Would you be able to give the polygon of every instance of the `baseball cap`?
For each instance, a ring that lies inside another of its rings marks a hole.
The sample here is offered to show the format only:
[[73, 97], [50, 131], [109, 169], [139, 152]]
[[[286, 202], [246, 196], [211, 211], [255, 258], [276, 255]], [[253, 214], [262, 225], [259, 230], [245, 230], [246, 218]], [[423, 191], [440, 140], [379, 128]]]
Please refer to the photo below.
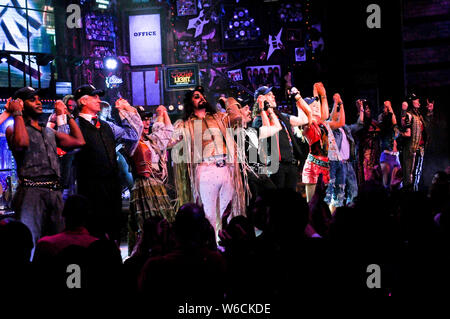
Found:
[[102, 90], [100, 90], [96, 89], [93, 85], [86, 84], [79, 87], [75, 90], [73, 95], [74, 95], [75, 100], [78, 101], [82, 96], [87, 95], [92, 96], [99, 95], [97, 96], [102, 96], [106, 93]]
[[30, 87], [23, 87], [15, 92], [13, 96], [13, 99], [15, 99], [19, 98], [24, 101], [28, 99], [30, 99], [35, 98], [33, 97], [37, 95], [39, 96], [41, 92], [39, 91], [41, 90], [35, 90], [34, 88]]
[[260, 95], [265, 95], [269, 93], [272, 89], [272, 87], [268, 88], [270, 87], [265, 86], [261, 86], [255, 91], [254, 96], [255, 102]]

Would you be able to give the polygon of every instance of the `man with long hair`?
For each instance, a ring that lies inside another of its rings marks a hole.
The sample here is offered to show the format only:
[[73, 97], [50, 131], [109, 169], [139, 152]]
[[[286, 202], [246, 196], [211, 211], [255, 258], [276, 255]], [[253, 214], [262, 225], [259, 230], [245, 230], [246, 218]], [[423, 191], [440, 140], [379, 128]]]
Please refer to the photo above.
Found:
[[[172, 159], [176, 164], [176, 183], [179, 205], [189, 202], [196, 202], [203, 205], [207, 218], [216, 231], [216, 237], [221, 227], [221, 217], [227, 207], [231, 202], [232, 216], [245, 214], [245, 196], [244, 187], [245, 181], [242, 180], [240, 168], [238, 150], [230, 130], [236, 122], [242, 120], [239, 111], [227, 113], [217, 112], [206, 100], [203, 87], [199, 86], [192, 90], [187, 92], [184, 99], [184, 114], [182, 119], [175, 124], [179, 143], [172, 152]], [[177, 151], [181, 148], [183, 153], [182, 159]]]
[[429, 138], [428, 134], [433, 114], [434, 102], [427, 100], [427, 107], [423, 110], [420, 109], [421, 106], [419, 98], [413, 93], [408, 96], [408, 101], [411, 105], [409, 106], [407, 102], [403, 102], [402, 107], [402, 113], [401, 117], [402, 125], [405, 130], [403, 137], [407, 137], [406, 142], [404, 145], [403, 162], [403, 186], [406, 188], [412, 188], [417, 192], [422, 172], [422, 167], [425, 148]]

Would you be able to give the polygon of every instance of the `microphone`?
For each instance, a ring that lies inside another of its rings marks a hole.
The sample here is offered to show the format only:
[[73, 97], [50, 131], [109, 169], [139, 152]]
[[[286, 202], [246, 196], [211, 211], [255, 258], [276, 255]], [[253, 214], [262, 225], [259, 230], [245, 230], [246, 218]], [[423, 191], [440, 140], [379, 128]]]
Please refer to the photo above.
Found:
[[270, 108], [270, 104], [266, 101], [264, 101], [264, 109], [263, 107], [264, 111], [266, 111]]

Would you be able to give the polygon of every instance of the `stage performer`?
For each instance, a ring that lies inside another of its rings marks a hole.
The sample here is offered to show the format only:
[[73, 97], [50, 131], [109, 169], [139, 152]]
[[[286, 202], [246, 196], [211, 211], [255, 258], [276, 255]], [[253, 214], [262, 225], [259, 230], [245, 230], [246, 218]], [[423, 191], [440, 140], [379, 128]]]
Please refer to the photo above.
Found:
[[380, 135], [380, 144], [382, 152], [380, 158], [380, 163], [382, 175], [383, 186], [387, 189], [391, 189], [395, 184], [397, 172], [401, 169], [401, 166], [399, 158], [399, 152], [397, 146], [397, 139], [399, 136], [399, 132], [395, 115], [392, 108], [391, 102], [387, 100], [384, 103], [383, 111], [379, 116], [378, 123], [381, 130]]
[[[329, 114], [328, 103], [324, 86], [321, 82], [314, 83], [313, 90], [314, 98], [307, 108], [308, 123], [303, 130], [303, 134], [309, 144], [310, 150], [303, 168], [302, 177], [302, 181], [305, 185], [307, 201], [309, 202], [314, 194], [319, 174], [323, 174], [323, 182], [328, 185], [330, 177], [329, 170], [328, 149], [329, 145], [328, 138], [328, 132], [334, 129], [338, 129], [346, 123], [342, 122], [343, 116], [337, 121], [332, 119], [328, 121]], [[295, 90], [291, 94], [295, 95], [296, 99], [300, 98]]]
[[408, 102], [412, 104], [408, 107], [408, 103], [402, 103], [402, 113], [401, 117], [402, 125], [405, 131], [403, 135], [407, 139], [403, 147], [403, 187], [417, 191], [419, 187], [419, 183], [422, 175], [422, 167], [425, 150], [429, 139], [432, 118], [433, 116], [434, 102], [427, 101], [427, 107], [423, 110], [420, 109], [421, 105], [418, 97], [413, 93], [408, 96]]
[[166, 108], [162, 104], [156, 109], [157, 115], [157, 119], [151, 128], [152, 112], [146, 112], [142, 106], [138, 108], [143, 124], [143, 131], [138, 145], [131, 159], [134, 178], [134, 185], [131, 191], [129, 229], [130, 227], [129, 242], [130, 253], [131, 252], [135, 242], [143, 231], [144, 221], [153, 216], [160, 216], [172, 223], [175, 213], [165, 187], [168, 177], [166, 148], [172, 137], [174, 130]]
[[259, 141], [273, 135], [282, 129], [281, 125], [272, 108], [264, 109], [263, 102], [256, 106], [260, 108], [260, 113], [262, 120], [262, 125], [258, 130], [248, 125], [252, 123], [252, 111], [248, 105], [242, 106], [234, 97], [229, 97], [225, 102], [229, 114], [236, 110], [233, 106], [237, 106], [237, 110], [241, 113], [237, 115], [242, 117], [242, 123], [239, 123], [235, 126], [238, 146], [244, 148], [245, 158], [245, 163], [239, 164], [248, 168], [247, 172], [250, 195], [250, 201], [256, 200], [257, 196], [264, 191], [276, 189], [275, 185], [264, 170], [265, 166], [262, 160], [264, 155], [259, 152], [262, 148]]
[[190, 202], [196, 202], [203, 205], [206, 216], [215, 230], [217, 239], [218, 232], [221, 228], [221, 216], [231, 201], [231, 216], [244, 215], [246, 206], [245, 177], [243, 183], [239, 162], [245, 161], [241, 149], [237, 149], [231, 129], [242, 118], [237, 110], [231, 114], [218, 112], [207, 102], [203, 87], [197, 86], [196, 88], [187, 92], [184, 99], [184, 112], [183, 119], [175, 123], [176, 133], [174, 139], [179, 142], [172, 151], [172, 159], [175, 164], [175, 179], [178, 197], [178, 206]]
[[[298, 110], [298, 116], [289, 115], [280, 112], [277, 108], [276, 100], [271, 88], [263, 86], [255, 91], [254, 97], [256, 102], [254, 108], [254, 112], [256, 116], [253, 122], [253, 128], [260, 129], [263, 125], [264, 116], [261, 116], [261, 110], [268, 109], [273, 109], [270, 113], [272, 117], [276, 117], [283, 128], [278, 133], [274, 135], [275, 141], [275, 147], [267, 151], [267, 163], [270, 167], [269, 170], [270, 178], [277, 188], [288, 188], [295, 191], [298, 179], [298, 163], [303, 159], [303, 155], [298, 144], [295, 136], [293, 132], [293, 127], [300, 126], [308, 124], [308, 118], [306, 114], [307, 105], [298, 92], [298, 90], [294, 88], [297, 92], [296, 103]], [[273, 143], [265, 142], [267, 146]], [[273, 164], [278, 163], [278, 165]]]
[[[73, 152], [68, 153], [58, 148], [57, 151], [58, 152], [61, 170], [61, 182], [63, 189], [63, 197], [65, 201], [68, 197], [68, 196], [76, 194], [76, 182], [75, 184], [76, 175], [75, 168], [73, 164], [74, 158], [75, 156]], [[61, 112], [58, 113], [54, 112], [51, 114], [47, 123], [47, 127], [58, 130], [64, 132], [68, 119], [68, 115], [66, 114], [71, 114], [75, 119], [78, 113], [77, 105], [75, 99], [73, 95], [65, 95], [62, 100], [66, 107], [63, 113]]]
[[372, 119], [371, 114], [371, 109], [366, 99], [358, 99], [356, 102], [356, 106], [359, 113], [363, 110], [364, 115], [363, 120], [363, 127], [357, 132], [354, 135], [356, 146], [357, 161], [355, 166], [358, 182], [360, 184], [373, 179], [373, 172], [379, 162], [380, 156], [380, 129], [376, 120]]
[[[15, 92], [13, 100], [9, 100], [6, 107], [8, 111], [14, 118], [14, 125], [7, 128], [6, 133], [9, 147], [12, 151], [17, 164], [17, 172], [19, 179], [19, 186], [14, 196], [12, 205], [17, 216], [32, 232], [34, 244], [44, 235], [53, 235], [63, 230], [63, 224], [61, 214], [63, 207], [63, 202], [60, 184], [60, 167], [57, 154], [57, 148], [70, 149], [83, 146], [85, 141], [76, 122], [70, 117], [68, 123], [70, 130], [70, 135], [61, 132], [57, 132], [40, 124], [39, 119], [43, 112], [42, 104], [39, 96], [39, 92], [30, 87], [25, 87]], [[55, 104], [55, 109], [57, 113], [65, 112], [65, 104], [59, 100]]]
[[330, 180], [327, 189], [324, 201], [329, 205], [330, 212], [334, 213], [336, 208], [346, 205], [352, 204], [358, 192], [358, 188], [356, 176], [353, 165], [356, 158], [355, 145], [353, 134], [362, 128], [362, 124], [364, 113], [361, 107], [359, 117], [356, 123], [351, 125], [345, 125], [345, 114], [344, 105], [339, 94], [337, 93], [333, 95], [334, 105], [330, 118], [335, 123], [339, 123], [339, 128], [332, 129], [330, 124], [328, 127], [328, 143], [329, 141], [328, 155], [330, 167]]
[[88, 221], [88, 229], [92, 235], [102, 239], [106, 237], [117, 242], [120, 238], [120, 230], [123, 219], [122, 214], [122, 205], [121, 190], [116, 153], [116, 145], [122, 144], [129, 156], [133, 154], [142, 132], [143, 126], [136, 109], [130, 106], [126, 100], [122, 99], [117, 100], [115, 104], [121, 118], [121, 126], [106, 121], [98, 120], [98, 114], [101, 109], [101, 102], [99, 96], [105, 95], [102, 90], [98, 90], [91, 85], [83, 85], [75, 90], [74, 95], [80, 110], [79, 116], [77, 120], [86, 143], [76, 154], [74, 162], [76, 166], [78, 193], [85, 196], [90, 200], [93, 212]]

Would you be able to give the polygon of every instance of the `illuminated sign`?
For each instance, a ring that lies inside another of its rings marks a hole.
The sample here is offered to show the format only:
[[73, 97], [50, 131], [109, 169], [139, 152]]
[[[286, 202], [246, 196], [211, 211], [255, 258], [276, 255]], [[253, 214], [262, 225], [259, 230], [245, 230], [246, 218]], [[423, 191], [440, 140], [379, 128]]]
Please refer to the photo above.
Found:
[[183, 90], [193, 88], [199, 84], [199, 74], [198, 65], [193, 64], [191, 65], [175, 65], [166, 67], [166, 72], [165, 81], [167, 90]]
[[131, 66], [156, 65], [162, 64], [161, 35], [160, 18], [160, 14], [150, 14], [146, 15], [141, 15], [129, 16], [129, 27], [130, 49], [130, 58]]
[[115, 75], [114, 75], [110, 77], [106, 77], [106, 80], [105, 80], [107, 88], [116, 88], [120, 86], [123, 82], [123, 79], [120, 78]]
[[96, 0], [96, 2], [98, 6], [99, 9], [107, 9], [110, 3], [110, 1], [108, 0]]

